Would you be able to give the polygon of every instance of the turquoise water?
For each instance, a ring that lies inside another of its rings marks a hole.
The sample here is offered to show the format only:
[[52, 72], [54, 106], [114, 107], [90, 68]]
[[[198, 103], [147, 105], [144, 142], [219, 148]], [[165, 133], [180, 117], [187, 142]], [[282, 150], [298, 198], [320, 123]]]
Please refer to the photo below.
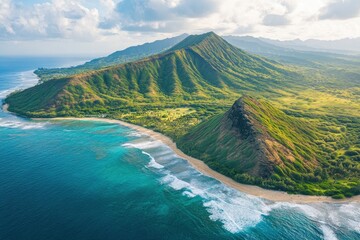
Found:
[[[100, 122], [78, 121], [32, 121], [19, 118], [0, 111], [0, 239], [28, 240], [57, 239], [305, 239], [360, 239], [360, 204], [351, 203], [345, 204], [304, 204], [274, 203], [233, 190], [213, 179], [200, 174], [160, 142], [133, 130], [113, 124]], [[6, 59], [0, 57], [0, 98], [4, 97], [10, 90], [32, 86], [37, 80], [31, 70], [45, 65], [52, 66], [74, 62], [74, 59], [39, 59], [32, 61], [23, 58], [13, 59], [11, 66], [6, 67]]]

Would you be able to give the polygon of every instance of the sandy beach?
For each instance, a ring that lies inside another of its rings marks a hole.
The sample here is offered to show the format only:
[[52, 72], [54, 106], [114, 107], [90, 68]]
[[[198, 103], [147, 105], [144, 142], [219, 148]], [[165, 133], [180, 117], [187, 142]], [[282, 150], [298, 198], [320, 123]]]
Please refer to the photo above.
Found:
[[[265, 189], [257, 186], [238, 183], [232, 179], [221, 174], [211, 169], [202, 161], [187, 155], [177, 148], [176, 143], [174, 142], [168, 137], [162, 134], [146, 128], [136, 125], [119, 120], [102, 118], [85, 118], [63, 117], [65, 118], [35, 119], [36, 120], [71, 120], [94, 121], [99, 121], [117, 124], [128, 127], [135, 130], [148, 135], [155, 139], [160, 141], [171, 148], [177, 155], [186, 160], [196, 169], [203, 174], [216, 179], [228, 186], [237, 190], [248, 194], [266, 199], [271, 201], [280, 202], [305, 203], [327, 202], [328, 203], [337, 203], [360, 202], [360, 195], [351, 198], [341, 199], [335, 199], [325, 196], [312, 196], [297, 194], [289, 194], [285, 192]], [[7, 113], [8, 106], [6, 103], [3, 107], [3, 111]]]
[[146, 128], [136, 125], [118, 120], [109, 119], [101, 118], [53, 118], [50, 120], [72, 120], [95, 121], [101, 121], [111, 123], [119, 124], [130, 128], [140, 132], [148, 135], [157, 140], [159, 140], [171, 148], [177, 155], [186, 160], [197, 170], [205, 175], [209, 176], [218, 180], [224, 184], [233, 188], [239, 191], [244, 192], [248, 194], [266, 199], [271, 201], [280, 202], [305, 203], [325, 202], [332, 203], [360, 202], [360, 196], [356, 196], [351, 198], [338, 200], [334, 199], [330, 197], [322, 196], [312, 196], [296, 194], [289, 194], [285, 192], [264, 189], [256, 186], [243, 184], [237, 182], [215, 171], [210, 168], [202, 161], [187, 155], [177, 148], [175, 143], [168, 137], [164, 135]]

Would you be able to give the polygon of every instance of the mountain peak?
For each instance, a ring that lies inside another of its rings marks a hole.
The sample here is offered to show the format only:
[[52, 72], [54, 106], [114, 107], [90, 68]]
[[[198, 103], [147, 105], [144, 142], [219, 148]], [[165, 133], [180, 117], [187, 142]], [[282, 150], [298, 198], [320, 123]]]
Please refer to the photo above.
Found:
[[[46, 82], [35, 87], [13, 95], [5, 100], [11, 105], [10, 109], [19, 113], [25, 113], [39, 116], [60, 113], [65, 105], [67, 111], [72, 108], [86, 109], [89, 104], [103, 106], [109, 109], [113, 108], [116, 101], [123, 101], [124, 105], [129, 104], [128, 99], [133, 99], [138, 102], [152, 100], [167, 99], [175, 102], [181, 99], [185, 102], [190, 100], [199, 101], [211, 99], [223, 100], [232, 96], [237, 96], [239, 90], [246, 91], [254, 90], [258, 91], [267, 89], [277, 83], [279, 78], [283, 78], [284, 74], [291, 75], [279, 65], [246, 53], [233, 46], [214, 33], [210, 32], [199, 35], [193, 35], [188, 37], [169, 51], [136, 61], [84, 73], [69, 76], [65, 79], [61, 79], [56, 83], [61, 84], [54, 89], [53, 82]], [[42, 106], [35, 99], [50, 91], [49, 89], [53, 89], [51, 98], [41, 98]], [[26, 103], [32, 102], [31, 108]]]
[[[314, 131], [309, 124], [300, 120], [287, 115], [279, 109], [275, 108], [272, 104], [263, 99], [259, 99], [249, 96], [243, 96], [235, 102], [232, 106], [226, 113], [215, 116], [203, 122], [183, 136], [178, 145], [183, 151], [187, 152], [191, 151], [193, 156], [210, 163], [214, 166], [221, 163], [224, 168], [228, 167], [236, 170], [239, 174], [246, 173], [254, 177], [259, 177], [265, 179], [269, 178], [274, 174], [275, 168], [285, 169], [287, 165], [293, 165], [295, 161], [302, 165], [302, 170], [305, 173], [317, 164], [313, 152], [309, 151], [306, 154], [305, 150], [313, 143], [312, 137], [303, 133]], [[303, 139], [301, 142], [296, 138]]]
[[170, 49], [167, 51], [175, 51], [180, 49], [189, 48], [198, 45], [203, 42], [207, 40], [210, 41], [223, 41], [223, 39], [219, 36], [213, 32], [211, 32], [213, 31], [202, 34], [196, 35], [190, 35]]

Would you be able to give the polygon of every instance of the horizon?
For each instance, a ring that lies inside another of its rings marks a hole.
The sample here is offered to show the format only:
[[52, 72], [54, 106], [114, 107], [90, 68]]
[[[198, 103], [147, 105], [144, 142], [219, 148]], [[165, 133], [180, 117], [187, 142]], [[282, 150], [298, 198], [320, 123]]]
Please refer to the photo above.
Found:
[[[220, 35], [214, 31], [207, 31], [207, 32], [191, 34], [187, 33], [183, 33], [163, 38], [155, 39], [151, 41], [147, 41], [136, 44], [131, 44], [120, 49], [116, 49], [109, 52], [104, 52], [82, 53], [69, 53], [35, 54], [34, 53], [26, 54], [20, 53], [22, 54], [1, 54], [0, 57], [15, 57], [13, 58], [20, 57], [38, 57], [40, 58], [45, 57], [53, 58], [51, 57], [58, 58], [70, 58], [89, 59], [85, 61], [89, 61], [96, 58], [105, 57], [113, 53], [118, 51], [122, 51], [132, 47], [143, 46], [141, 45], [147, 44], [166, 39], [174, 38], [179, 36], [186, 35], [186, 37], [194, 35], [204, 35], [209, 33], [213, 33], [222, 38], [231, 37], [248, 38], [252, 38], [257, 39], [263, 41], [269, 40], [271, 41], [285, 43], [294, 41], [294, 42], [298, 41], [304, 43], [311, 41], [317, 41], [330, 43], [339, 41], [354, 40], [360, 40], [360, 37], [352, 38], [345, 38], [333, 40], [328, 40], [308, 39], [304, 40], [298, 39], [286, 40], [266, 38], [260, 37], [256, 37], [249, 35], [237, 36], [239, 35]], [[353, 53], [357, 54], [355, 55], [360, 54], [360, 47], [358, 52], [358, 50]]]
[[191, 35], [213, 31], [222, 36], [248, 36], [282, 41], [291, 40], [318, 40], [327, 41], [360, 38], [360, 2], [356, 0], [323, 0], [294, 2], [290, 0], [278, 1], [274, 0], [268, 1], [258, 0], [250, 2], [239, 0], [227, 0], [223, 1], [205, 0], [194, 2], [186, 0], [171, 0], [166, 1], [154, 0], [139, 1], [135, 0], [99, 0], [88, 2], [81, 0], [32, 0], [28, 1], [0, 0], [0, 51], [2, 55], [25, 56], [73, 56], [77, 55], [100, 56], [129, 47], [179, 35], [186, 33]]

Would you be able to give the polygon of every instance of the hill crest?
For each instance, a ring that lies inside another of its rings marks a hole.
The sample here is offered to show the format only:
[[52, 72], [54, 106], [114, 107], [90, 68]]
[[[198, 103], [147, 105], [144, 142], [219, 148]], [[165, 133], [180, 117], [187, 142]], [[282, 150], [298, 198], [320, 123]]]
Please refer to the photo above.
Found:
[[184, 40], [180, 42], [168, 50], [166, 51], [169, 52], [184, 49], [197, 46], [201, 44], [202, 42], [207, 41], [218, 41], [216, 42], [224, 41], [222, 38], [213, 32], [207, 32], [207, 33], [196, 35], [191, 35], [187, 36]]
[[273, 106], [265, 100], [247, 96], [243, 96], [235, 102], [227, 112], [214, 117], [200, 124], [189, 131], [179, 142], [178, 146], [187, 153], [206, 162], [210, 166], [215, 169], [242, 182], [253, 183], [262, 179], [266, 181], [272, 181], [277, 179], [280, 175], [284, 178], [289, 178], [290, 184], [294, 179], [294, 172], [306, 175], [312, 172], [319, 164], [316, 157], [316, 152], [313, 145], [316, 138], [314, 134], [315, 130], [312, 125], [307, 122], [287, 115], [283, 112]]
[[[88, 112], [98, 108], [105, 111], [118, 105], [124, 106], [150, 102], [160, 104], [162, 100], [171, 103], [177, 103], [191, 101], [223, 100], [234, 98], [242, 91], [273, 91], [272, 88], [277, 89], [280, 84], [284, 86], [288, 83], [282, 81], [292, 75], [283, 65], [247, 53], [231, 45], [215, 34], [211, 32], [205, 34], [187, 37], [173, 49], [163, 53], [132, 62], [58, 79], [50, 80], [29, 89], [14, 94], [5, 100], [10, 104], [10, 110], [21, 114], [41, 117], [45, 116], [72, 115], [76, 112]], [[35, 100], [32, 96], [43, 96]], [[51, 81], [59, 81], [57, 84]], [[31, 104], [35, 101], [39, 104]]]

